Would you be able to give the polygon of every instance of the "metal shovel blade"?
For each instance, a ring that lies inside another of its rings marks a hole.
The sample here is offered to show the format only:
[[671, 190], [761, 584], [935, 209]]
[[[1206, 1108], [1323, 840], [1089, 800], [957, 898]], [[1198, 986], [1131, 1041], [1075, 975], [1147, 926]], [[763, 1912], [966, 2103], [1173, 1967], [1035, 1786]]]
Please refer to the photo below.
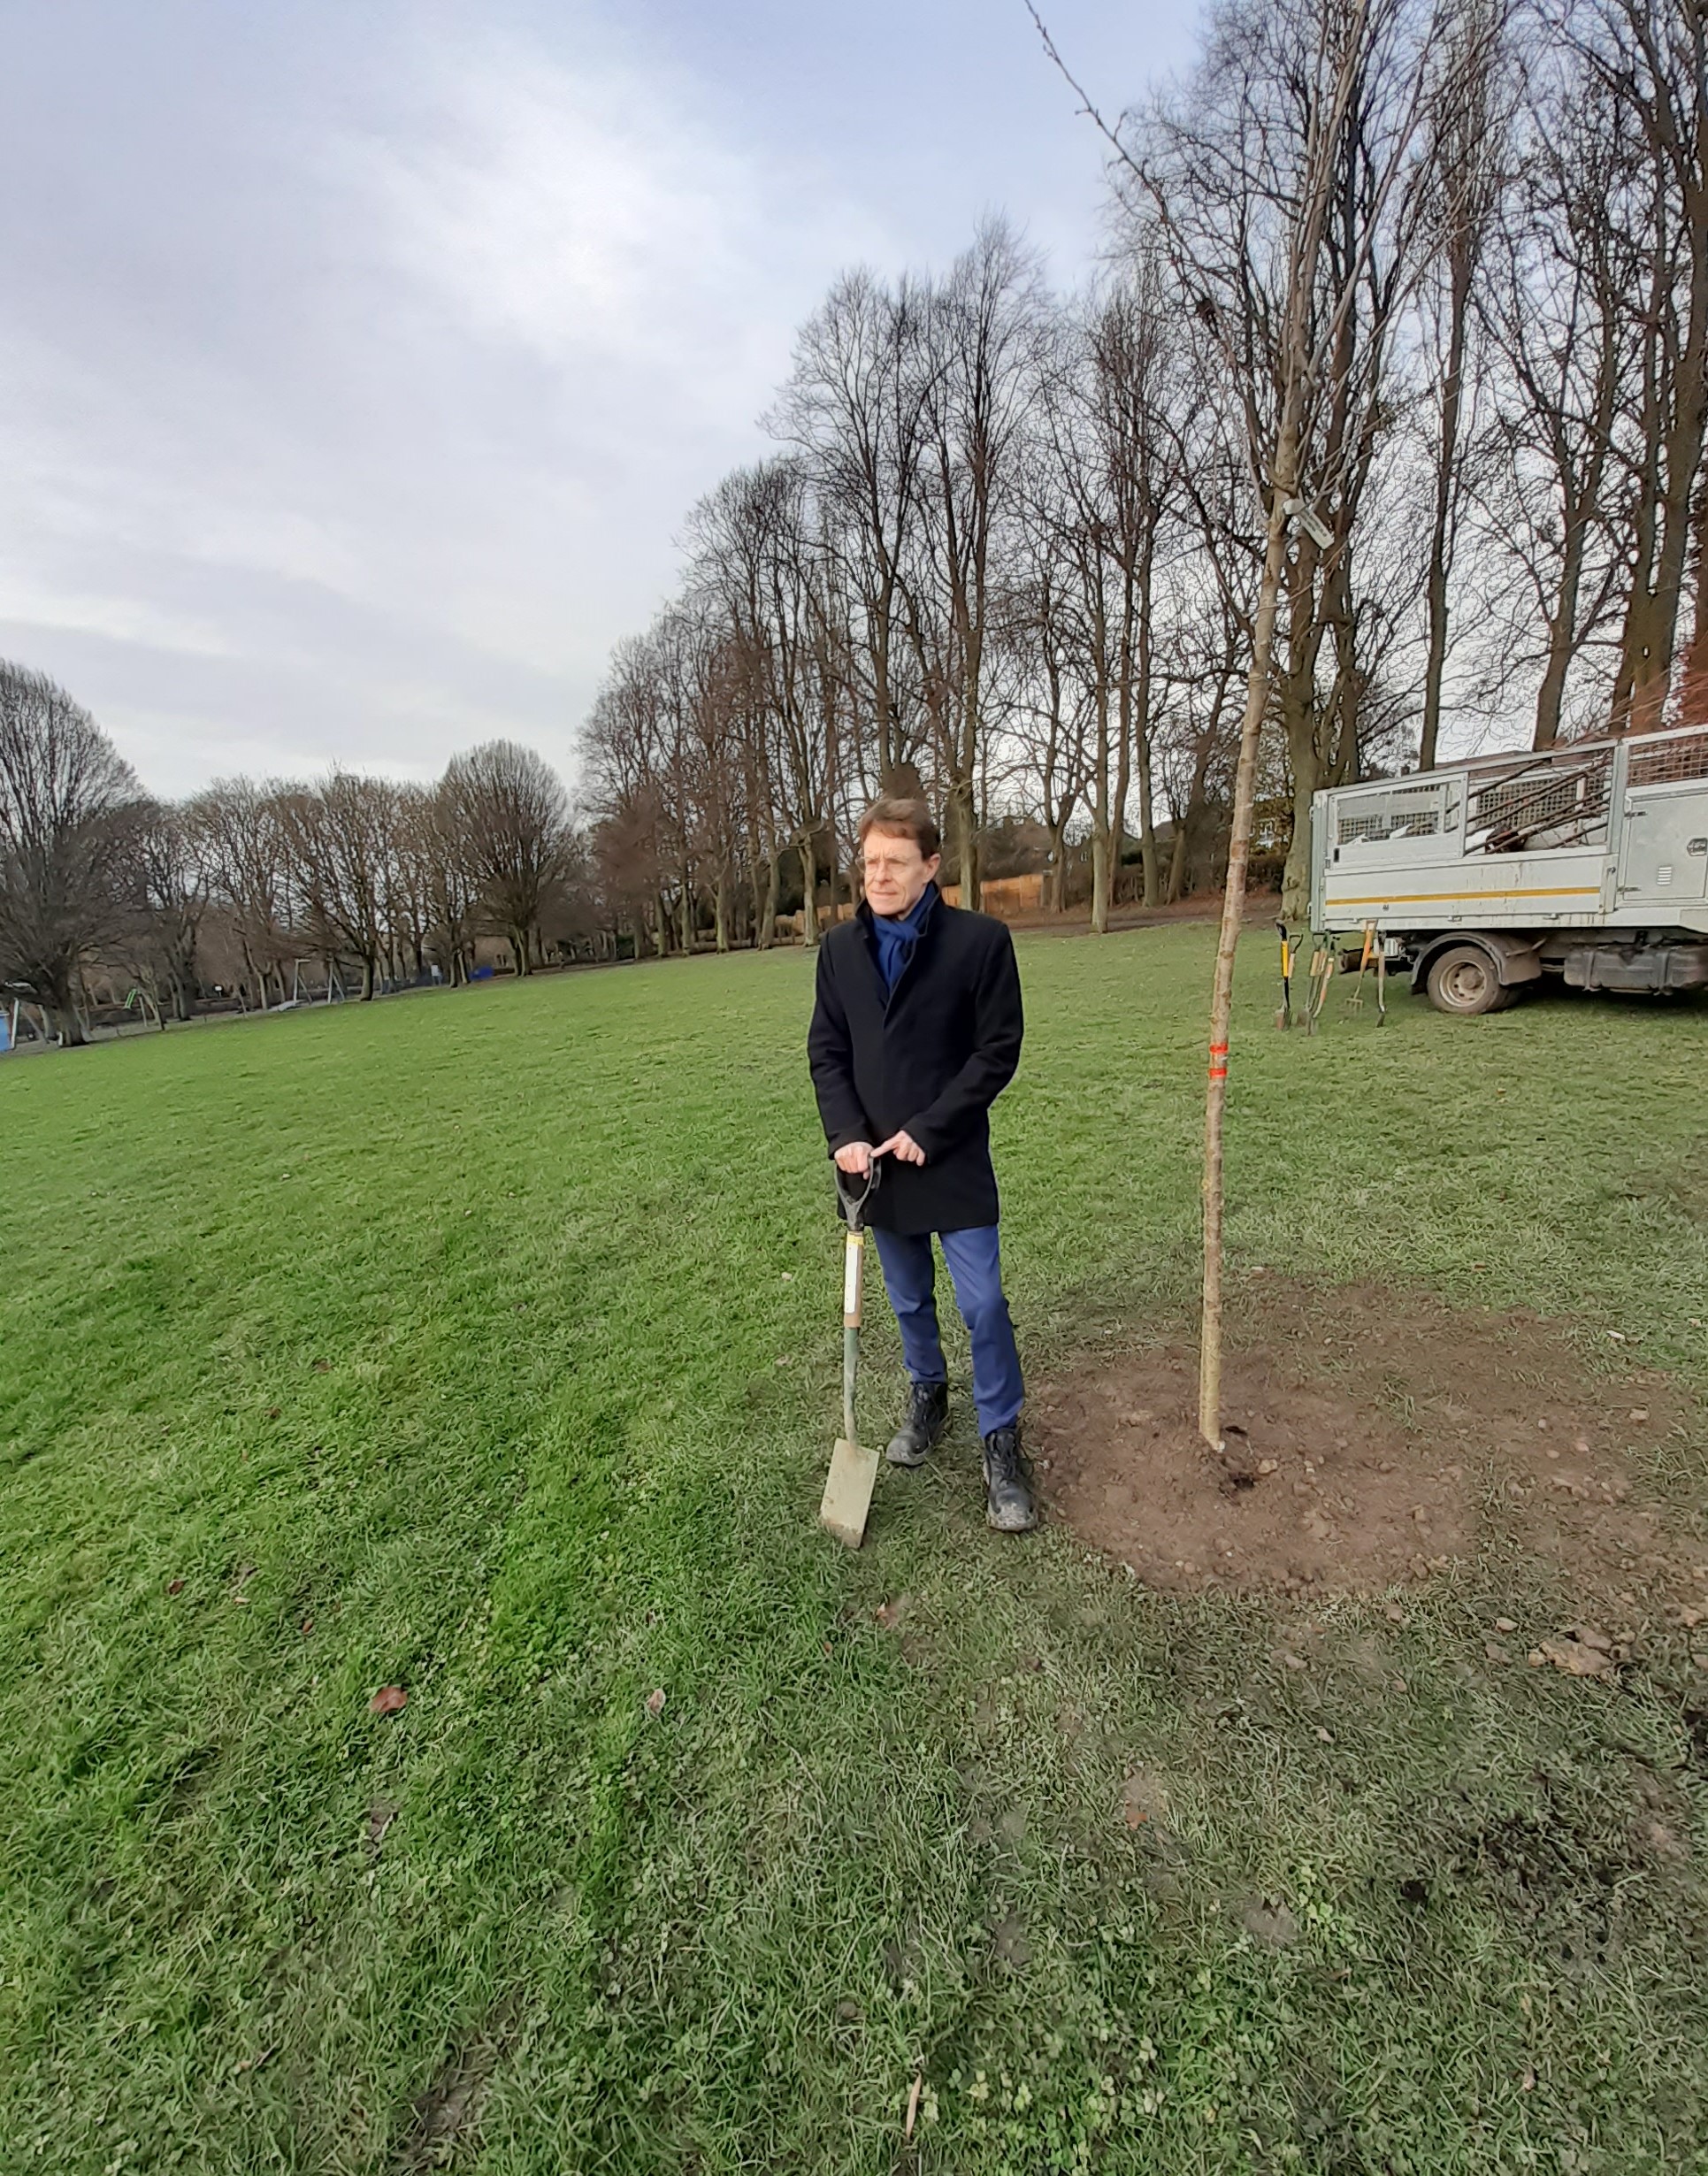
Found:
[[858, 1550], [863, 1542], [869, 1509], [880, 1461], [878, 1453], [842, 1437], [836, 1442], [819, 1514], [822, 1526], [850, 1550]]

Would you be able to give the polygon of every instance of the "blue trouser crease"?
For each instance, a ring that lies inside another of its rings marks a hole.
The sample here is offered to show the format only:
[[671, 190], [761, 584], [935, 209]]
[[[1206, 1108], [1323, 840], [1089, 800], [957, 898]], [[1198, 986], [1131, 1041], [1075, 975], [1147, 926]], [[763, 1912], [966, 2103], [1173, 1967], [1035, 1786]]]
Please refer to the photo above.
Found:
[[[937, 1235], [952, 1278], [956, 1301], [970, 1337], [974, 1396], [981, 1437], [1015, 1424], [1023, 1405], [1023, 1383], [1009, 1309], [1001, 1287], [998, 1226], [946, 1231]], [[947, 1381], [936, 1313], [931, 1235], [902, 1235], [874, 1226], [873, 1230], [889, 1299], [898, 1321], [908, 1372], [913, 1383], [930, 1385]]]

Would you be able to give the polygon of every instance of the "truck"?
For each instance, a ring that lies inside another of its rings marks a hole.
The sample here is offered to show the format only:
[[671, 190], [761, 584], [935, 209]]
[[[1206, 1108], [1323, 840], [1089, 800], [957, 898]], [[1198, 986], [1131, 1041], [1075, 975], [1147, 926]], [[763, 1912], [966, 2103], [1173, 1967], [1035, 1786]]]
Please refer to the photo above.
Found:
[[1319, 792], [1312, 800], [1311, 927], [1329, 938], [1365, 936], [1441, 1011], [1467, 1016], [1499, 1010], [1548, 976], [1579, 990], [1672, 992], [1708, 987], [1708, 724], [1561, 745], [1540, 751], [1481, 755], [1426, 772]]

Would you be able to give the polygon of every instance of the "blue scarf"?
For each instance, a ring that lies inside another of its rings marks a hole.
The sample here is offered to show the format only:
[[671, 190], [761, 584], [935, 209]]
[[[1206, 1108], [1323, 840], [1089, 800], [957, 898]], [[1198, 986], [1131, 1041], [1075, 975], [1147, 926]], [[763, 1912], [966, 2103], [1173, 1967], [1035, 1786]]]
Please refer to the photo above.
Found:
[[892, 992], [901, 974], [911, 957], [938, 895], [935, 883], [929, 883], [923, 895], [906, 916], [892, 917], [873, 915], [870, 924], [876, 945], [877, 964], [888, 994]]

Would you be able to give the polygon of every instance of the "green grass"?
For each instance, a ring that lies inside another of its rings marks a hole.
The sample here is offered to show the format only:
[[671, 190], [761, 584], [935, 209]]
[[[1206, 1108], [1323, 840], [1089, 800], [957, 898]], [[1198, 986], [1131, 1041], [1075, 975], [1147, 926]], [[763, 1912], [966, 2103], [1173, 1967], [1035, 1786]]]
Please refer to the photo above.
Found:
[[[1485, 1662], [1487, 1618], [1548, 1604], [1493, 1557], [1442, 1582], [1398, 1627], [1373, 1603], [1321, 1609], [1306, 1671], [1276, 1666], [1273, 1615], [1256, 1604], [1149, 1598], [1054, 1530], [1017, 1544], [985, 1531], [969, 1429], [922, 1475], [884, 1477], [868, 1549], [846, 1557], [813, 1522], [839, 1404], [838, 1237], [801, 1057], [810, 968], [785, 954], [590, 974], [200, 1031], [0, 1066], [0, 2168], [63, 2172], [828, 2171], [1681, 2171], [1708, 2168], [1708, 2019], [1697, 1866], [1633, 1843], [1655, 1804], [1698, 1857], [1708, 1849], [1708, 1737], [1682, 1637], [1657, 1632], [1618, 1691]], [[1704, 1013], [1561, 999], [1453, 1023], [1397, 994], [1388, 1027], [1335, 1009], [1318, 1039], [1271, 1035], [1268, 946], [1251, 939], [1237, 1034], [1229, 1175], [1234, 1260], [1367, 1283], [1566, 1314], [1586, 1352], [1708, 1376], [1708, 1167], [1701, 1145]], [[1023, 939], [1030, 1040], [995, 1126], [1015, 1316], [1033, 1368], [1181, 1320], [1195, 1284], [1196, 1150], [1209, 931], [1183, 927], [1093, 940]], [[879, 1434], [899, 1383], [892, 1329], [870, 1334], [866, 1434]], [[1699, 1528], [1703, 1441], [1666, 1445], [1665, 1484]], [[1142, 1767], [1167, 1796], [1167, 1819], [1129, 1831], [1121, 1789]], [[1255, 1942], [1239, 1916], [1266, 1896], [1291, 1914], [1295, 1941]], [[919, 2131], [901, 2141], [909, 2082], [923, 2073]], [[369, 1696], [403, 1684], [405, 1712], [377, 1720]]]

